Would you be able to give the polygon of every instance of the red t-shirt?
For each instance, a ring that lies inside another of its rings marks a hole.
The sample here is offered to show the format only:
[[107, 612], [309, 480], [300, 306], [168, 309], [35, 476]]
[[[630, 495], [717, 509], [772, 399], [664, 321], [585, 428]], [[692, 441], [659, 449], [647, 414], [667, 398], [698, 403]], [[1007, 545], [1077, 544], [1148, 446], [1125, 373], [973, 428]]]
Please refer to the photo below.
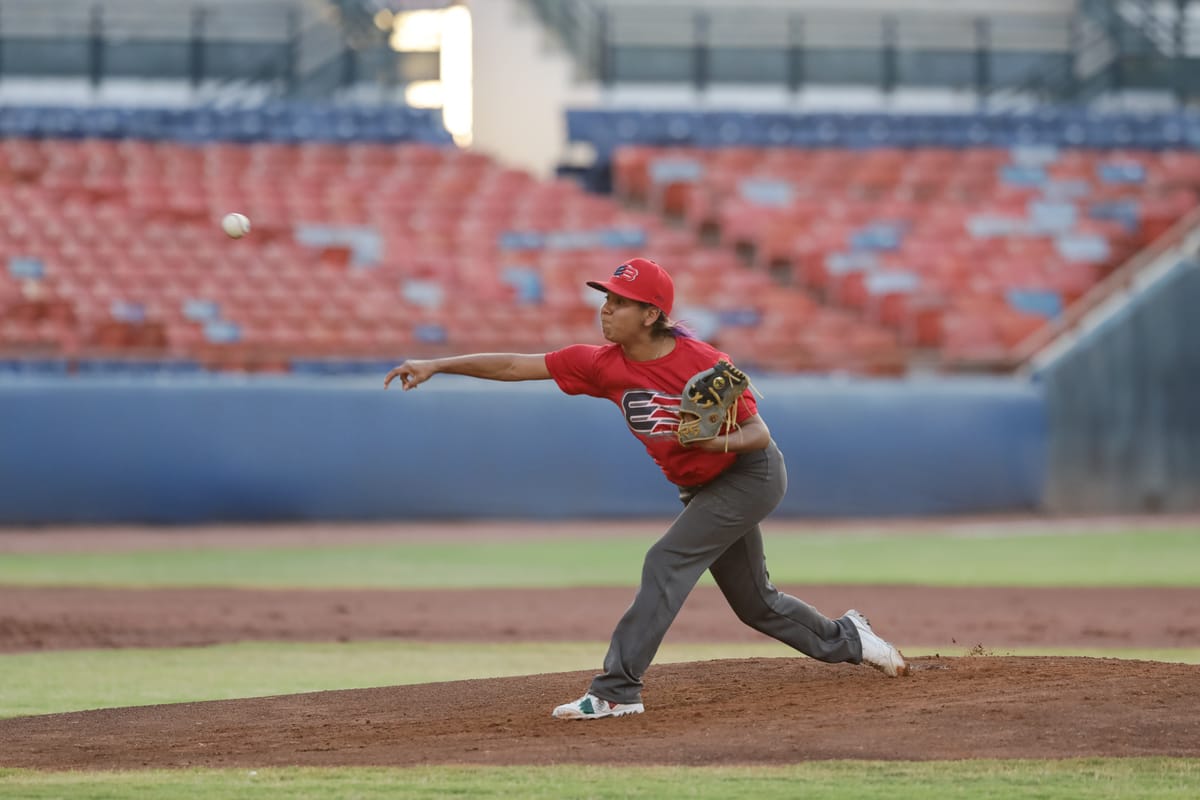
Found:
[[[668, 355], [649, 361], [630, 361], [619, 345], [574, 345], [545, 354], [547, 368], [562, 391], [570, 395], [582, 394], [609, 399], [622, 409], [629, 428], [642, 442], [650, 455], [672, 483], [681, 486], [693, 486], [707, 483], [728, 467], [737, 458], [735, 453], [715, 453], [681, 446], [677, 441], [678, 411], [683, 390], [691, 376], [729, 357], [707, 343], [689, 338], [677, 338], [675, 348]], [[740, 397], [736, 418], [739, 424], [758, 412], [752, 392], [746, 391]]]

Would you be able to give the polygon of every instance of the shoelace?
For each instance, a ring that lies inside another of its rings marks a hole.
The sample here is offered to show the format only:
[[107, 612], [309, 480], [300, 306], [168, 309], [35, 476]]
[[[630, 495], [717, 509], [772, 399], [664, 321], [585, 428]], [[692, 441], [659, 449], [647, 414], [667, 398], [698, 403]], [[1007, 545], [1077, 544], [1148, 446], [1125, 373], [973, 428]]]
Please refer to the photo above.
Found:
[[[736, 422], [740, 403], [741, 393], [735, 399], [735, 404], [727, 409], [725, 424], [724, 428], [726, 432], [725, 437], [724, 450], [725, 454], [729, 452], [729, 442], [728, 435], [734, 431], [740, 429], [740, 425]], [[748, 388], [751, 390], [762, 400], [763, 396], [762, 392], [746, 377]]]

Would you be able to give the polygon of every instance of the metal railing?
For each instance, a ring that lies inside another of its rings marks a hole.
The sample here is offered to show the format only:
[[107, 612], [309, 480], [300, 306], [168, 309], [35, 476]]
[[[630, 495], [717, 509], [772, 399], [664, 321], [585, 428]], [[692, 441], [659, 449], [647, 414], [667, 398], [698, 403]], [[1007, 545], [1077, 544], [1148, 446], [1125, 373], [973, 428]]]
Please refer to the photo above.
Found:
[[603, 27], [605, 23], [600, 9], [590, 0], [525, 0], [552, 33], [556, 35], [560, 43], [574, 58], [582, 78], [590, 80], [600, 79], [606, 71], [604, 43], [607, 39], [607, 34]]
[[[1200, 45], [1200, 15], [1179, 12], [1168, 16], [1159, 5], [1141, 0], [1100, 0], [1043, 12], [997, 10], [993, 13], [907, 11], [799, 11], [795, 6], [742, 4], [673, 5], [648, 3], [643, 6], [604, 3], [597, 0], [525, 0], [574, 55], [583, 75], [607, 85], [658, 82], [684, 84], [703, 90], [716, 83], [752, 83], [785, 86], [794, 92], [812, 84], [873, 86], [885, 92], [904, 87], [939, 88], [975, 91], [982, 104], [1008, 105], [1026, 101], [1085, 102], [1105, 92], [1130, 88], [1172, 89], [1180, 101], [1200, 96], [1200, 48], [1193, 57], [1188, 47], [1193, 39]], [[1168, 39], [1176, 44], [1169, 48], [1159, 46]]]
[[[237, 102], [237, 97], [327, 97], [337, 90], [364, 81], [398, 80], [405, 57], [388, 49], [385, 32], [376, 30], [373, 43], [343, 21], [335, 6], [324, 0], [208, 0], [191, 4], [167, 4], [142, 0], [65, 0], [51, 3], [44, 0], [0, 0], [0, 81], [15, 78], [86, 78], [94, 87], [112, 79], [167, 80], [189, 85], [201, 93], [200, 102]], [[405, 71], [410, 76], [423, 77], [420, 66]]]
[[1182, 0], [1169, 6], [1144, 0], [1090, 0], [1081, 4], [1074, 19], [1070, 60], [1043, 58], [1024, 80], [993, 95], [992, 100], [1002, 106], [1018, 98], [1030, 98], [1042, 102], [1085, 104], [1106, 94], [1132, 89], [1149, 89], [1172, 93], [1180, 106], [1200, 96], [1200, 16], [1186, 13], [1191, 0]]

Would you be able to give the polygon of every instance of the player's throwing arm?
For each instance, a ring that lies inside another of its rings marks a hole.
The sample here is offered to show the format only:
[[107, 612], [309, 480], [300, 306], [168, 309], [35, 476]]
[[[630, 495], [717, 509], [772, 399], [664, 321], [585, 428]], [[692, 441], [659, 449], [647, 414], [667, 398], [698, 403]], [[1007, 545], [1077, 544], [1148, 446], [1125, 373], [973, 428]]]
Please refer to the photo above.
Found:
[[404, 391], [412, 389], [439, 373], [464, 375], [471, 377], [501, 381], [518, 381], [550, 379], [551, 375], [546, 365], [544, 354], [509, 354], [487, 353], [428, 360], [409, 360], [394, 368], [387, 374], [384, 384], [387, 389], [393, 380], [399, 378]]

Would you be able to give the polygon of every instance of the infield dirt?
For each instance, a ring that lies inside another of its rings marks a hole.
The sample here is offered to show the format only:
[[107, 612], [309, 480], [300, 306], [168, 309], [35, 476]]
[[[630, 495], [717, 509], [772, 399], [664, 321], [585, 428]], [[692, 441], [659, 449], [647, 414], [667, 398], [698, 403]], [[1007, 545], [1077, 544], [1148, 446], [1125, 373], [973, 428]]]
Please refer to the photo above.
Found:
[[[821, 664], [802, 657], [654, 665], [646, 675], [646, 715], [586, 722], [554, 721], [549, 710], [585, 691], [591, 671], [82, 712], [0, 720], [0, 766], [61, 770], [202, 766], [612, 763], [617, 764], [704, 764], [783, 763], [829, 758], [924, 759], [1164, 755], [1200, 757], [1200, 666], [1111, 659], [1006, 656], [1005, 647], [1200, 647], [1200, 589], [1026, 589], [830, 586], [784, 586], [831, 616], [858, 606], [885, 637], [939, 651], [937, 656], [914, 659], [912, 677], [892, 680], [862, 666]], [[188, 646], [247, 640], [602, 641], [631, 598], [633, 589], [394, 591], [131, 590], [0, 587], [0, 653], [73, 648]], [[689, 599], [666, 641], [739, 642], [762, 637], [738, 623], [715, 589], [701, 586]], [[76, 532], [59, 538], [32, 536], [38, 550], [75, 541]], [[8, 536], [10, 550], [36, 546]]]

